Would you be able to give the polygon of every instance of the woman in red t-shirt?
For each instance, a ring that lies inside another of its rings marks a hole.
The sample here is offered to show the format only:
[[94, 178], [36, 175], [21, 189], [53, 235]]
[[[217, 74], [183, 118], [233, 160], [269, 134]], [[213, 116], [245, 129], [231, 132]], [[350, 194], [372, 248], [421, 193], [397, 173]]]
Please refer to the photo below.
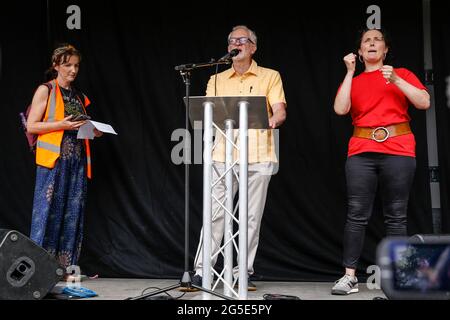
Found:
[[339, 115], [352, 114], [354, 133], [349, 143], [347, 160], [345, 169], [346, 173], [348, 204], [348, 212], [344, 235], [343, 265], [345, 269], [345, 275], [337, 281], [332, 289], [332, 294], [339, 294], [343, 295], [358, 292], [358, 281], [354, 273], [362, 250], [365, 234], [365, 230], [372, 211], [374, 199], [379, 184], [388, 236], [407, 236], [407, 207], [410, 188], [412, 184], [416, 167], [415, 156], [415, 138], [409, 126], [410, 117], [407, 112], [410, 103], [418, 109], [427, 110], [430, 106], [430, 97], [423, 85], [412, 72], [403, 68], [394, 68], [384, 63], [390, 47], [385, 31], [377, 29], [366, 30], [361, 32], [359, 40], [358, 60], [365, 65], [365, 71], [353, 78], [357, 55], [351, 53], [344, 57], [347, 73], [335, 99], [334, 110]]

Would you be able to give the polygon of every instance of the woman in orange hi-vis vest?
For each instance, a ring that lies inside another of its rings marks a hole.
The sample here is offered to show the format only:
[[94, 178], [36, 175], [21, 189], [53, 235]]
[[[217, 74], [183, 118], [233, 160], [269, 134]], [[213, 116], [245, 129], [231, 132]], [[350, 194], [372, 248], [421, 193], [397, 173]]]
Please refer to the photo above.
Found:
[[[86, 108], [90, 103], [89, 99], [82, 93], [75, 89], [72, 85], [78, 74], [81, 58], [79, 51], [70, 45], [64, 45], [54, 50], [52, 58], [52, 64], [48, 72], [51, 76], [51, 81], [39, 87], [35, 93], [27, 123], [27, 131], [38, 136], [36, 155], [37, 169], [30, 238], [49, 252], [65, 267], [76, 266], [80, 252], [83, 233], [83, 219], [87, 187], [87, 178], [91, 178], [89, 141], [77, 139], [77, 130], [85, 123], [86, 115]], [[102, 135], [101, 131], [94, 130], [96, 138]], [[67, 272], [66, 279], [70, 276]]]

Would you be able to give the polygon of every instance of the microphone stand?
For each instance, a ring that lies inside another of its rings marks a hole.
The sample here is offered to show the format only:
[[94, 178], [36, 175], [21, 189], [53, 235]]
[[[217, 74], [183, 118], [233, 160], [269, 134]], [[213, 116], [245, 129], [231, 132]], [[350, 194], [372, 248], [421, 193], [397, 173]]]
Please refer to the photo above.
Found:
[[[189, 187], [189, 164], [187, 160], [191, 152], [190, 145], [185, 148], [184, 162], [185, 166], [185, 236], [184, 259], [184, 273], [179, 283], [177, 284], [135, 297], [128, 298], [125, 300], [142, 300], [158, 294], [182, 287], [189, 291], [195, 288], [197, 289], [227, 300], [235, 300], [232, 298], [196, 285], [192, 284], [191, 272], [189, 270], [189, 207], [190, 209], [189, 200], [189, 196], [190, 192]], [[212, 59], [208, 62], [198, 63], [191, 63], [179, 65], [175, 67], [175, 71], [179, 71], [185, 85], [186, 100], [185, 119], [185, 129], [187, 133], [189, 130], [190, 90], [190, 81], [191, 71], [199, 68], [215, 66], [223, 64], [231, 64], [231, 57], [228, 59], [222, 59], [216, 60]]]
[[[230, 64], [232, 60], [231, 61], [231, 57], [227, 59], [220, 59], [216, 61], [215, 59], [211, 59], [209, 62], [195, 63], [191, 63], [179, 65], [175, 67], [175, 71], [180, 71], [180, 73], [183, 77], [183, 73], [192, 71], [193, 70], [200, 68], [214, 66], [224, 64]], [[183, 79], [184, 81], [184, 76]]]

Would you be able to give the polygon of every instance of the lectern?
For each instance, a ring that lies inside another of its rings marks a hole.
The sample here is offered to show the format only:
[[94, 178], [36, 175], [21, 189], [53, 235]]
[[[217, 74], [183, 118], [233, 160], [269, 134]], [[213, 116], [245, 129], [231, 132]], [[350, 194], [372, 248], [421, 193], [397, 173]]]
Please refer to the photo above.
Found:
[[[222, 282], [224, 286], [224, 295], [229, 296], [234, 295], [243, 300], [247, 299], [248, 270], [247, 261], [248, 187], [248, 129], [269, 129], [266, 96], [221, 96], [219, 97], [189, 97], [190, 108], [189, 117], [193, 127], [196, 127], [193, 122], [202, 121], [204, 130], [203, 137], [204, 146], [203, 153], [203, 228], [202, 232], [203, 252], [203, 272], [202, 285], [205, 289], [214, 290], [218, 283]], [[211, 252], [212, 236], [212, 201], [217, 201], [219, 206], [225, 213], [225, 223], [223, 245], [219, 247], [218, 252]], [[213, 128], [215, 128], [217, 137], [221, 134], [226, 141], [225, 154], [225, 169], [215, 182], [212, 178], [212, 174], [214, 167], [212, 156], [213, 148]], [[238, 205], [239, 211], [239, 219], [235, 218], [233, 204], [233, 181], [234, 167], [239, 165], [239, 201]], [[239, 234], [238, 254], [239, 278], [233, 280], [233, 245]], [[213, 189], [221, 180], [225, 180], [225, 200], [221, 202], [213, 196]], [[220, 274], [211, 266], [211, 260], [221, 253], [224, 257], [224, 268]], [[234, 143], [234, 129], [239, 129], [239, 144]], [[233, 221], [238, 222], [239, 228], [238, 233], [233, 233]], [[233, 159], [233, 149], [239, 150], [239, 159]], [[234, 282], [239, 280], [238, 292], [234, 291]], [[213, 274], [217, 277], [218, 281], [211, 287]], [[187, 97], [185, 101], [187, 105]]]

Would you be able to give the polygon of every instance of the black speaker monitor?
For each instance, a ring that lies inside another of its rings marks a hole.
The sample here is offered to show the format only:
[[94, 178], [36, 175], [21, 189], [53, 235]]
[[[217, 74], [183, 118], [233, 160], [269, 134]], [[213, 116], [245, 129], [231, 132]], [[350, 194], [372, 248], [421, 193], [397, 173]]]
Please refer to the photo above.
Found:
[[0, 229], [0, 299], [9, 300], [38, 300], [44, 298], [47, 294], [62, 278], [64, 274], [64, 268], [44, 249], [33, 242], [32, 240], [15, 230]]

